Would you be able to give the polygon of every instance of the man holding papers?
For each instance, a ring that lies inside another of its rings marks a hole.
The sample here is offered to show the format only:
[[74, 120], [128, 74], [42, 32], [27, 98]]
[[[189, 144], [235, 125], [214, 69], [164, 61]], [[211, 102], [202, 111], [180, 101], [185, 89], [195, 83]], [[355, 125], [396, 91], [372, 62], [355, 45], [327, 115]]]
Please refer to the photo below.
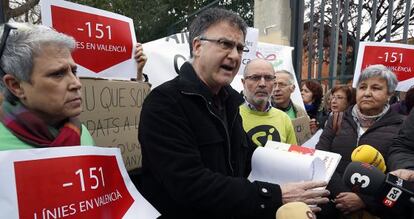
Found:
[[251, 182], [245, 178], [249, 172], [251, 155], [255, 147], [249, 144], [243, 129], [238, 109], [243, 100], [237, 91], [229, 86], [239, 69], [242, 54], [246, 49], [244, 42], [246, 34], [246, 24], [239, 16], [226, 10], [213, 8], [206, 10], [197, 16], [189, 28], [191, 61], [183, 64], [177, 77], [155, 88], [144, 101], [141, 115], [139, 137], [142, 149], [142, 175], [137, 185], [143, 196], [162, 214], [161, 218], [216, 218], [275, 218], [275, 212], [283, 204], [294, 201], [302, 201], [308, 204], [326, 203], [328, 191], [311, 189], [324, 186], [326, 182], [304, 182], [279, 185], [259, 181]]

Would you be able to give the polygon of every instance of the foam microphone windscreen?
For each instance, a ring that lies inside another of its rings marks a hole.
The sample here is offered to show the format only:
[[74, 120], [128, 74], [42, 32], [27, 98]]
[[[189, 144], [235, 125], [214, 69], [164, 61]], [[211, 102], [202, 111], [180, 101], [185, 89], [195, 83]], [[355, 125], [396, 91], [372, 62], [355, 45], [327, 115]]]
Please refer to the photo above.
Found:
[[369, 145], [363, 144], [365, 145], [361, 145], [355, 149], [352, 153], [351, 158], [352, 161], [356, 161], [360, 162], [367, 163], [376, 167], [382, 171], [383, 173], [387, 170], [386, 169], [385, 161], [382, 155], [378, 150], [373, 147]]
[[312, 211], [311, 210], [308, 205], [302, 202], [291, 202], [282, 206], [277, 210], [276, 215], [276, 219], [314, 219], [316, 218]]
[[384, 183], [386, 175], [377, 168], [373, 166], [366, 163], [356, 162], [351, 162], [347, 167], [343, 175], [343, 180], [346, 186], [348, 186], [354, 192], [358, 192], [368, 194], [376, 194], [382, 187]]

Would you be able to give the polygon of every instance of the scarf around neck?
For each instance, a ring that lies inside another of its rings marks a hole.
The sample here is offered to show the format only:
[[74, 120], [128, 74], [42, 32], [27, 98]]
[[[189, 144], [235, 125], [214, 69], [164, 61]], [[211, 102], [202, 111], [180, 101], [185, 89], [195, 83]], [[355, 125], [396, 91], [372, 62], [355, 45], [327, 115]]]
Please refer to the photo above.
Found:
[[368, 128], [372, 126], [375, 122], [376, 121], [384, 115], [389, 110], [390, 106], [389, 104], [386, 104], [382, 112], [376, 115], [370, 116], [365, 115], [361, 113], [357, 105], [358, 104], [355, 104], [352, 109], [352, 114], [355, 119], [356, 117], [357, 122], [359, 122], [360, 126], [363, 128]]
[[35, 147], [73, 146], [80, 145], [81, 125], [80, 121], [76, 118], [70, 118], [58, 129], [55, 128], [49, 125], [35, 114], [29, 110], [22, 104], [16, 101], [16, 105], [13, 105], [9, 102], [5, 100], [3, 103], [3, 116], [0, 117], [0, 121], [18, 138], [24, 142]]

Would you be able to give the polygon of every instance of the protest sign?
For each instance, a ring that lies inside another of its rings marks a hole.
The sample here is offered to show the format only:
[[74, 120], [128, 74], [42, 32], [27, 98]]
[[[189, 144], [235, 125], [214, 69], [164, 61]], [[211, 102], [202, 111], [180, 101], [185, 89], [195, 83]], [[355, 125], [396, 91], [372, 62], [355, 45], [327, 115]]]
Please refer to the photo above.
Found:
[[36, 219], [59, 218], [157, 218], [160, 214], [140, 194], [130, 180], [122, 162], [119, 149], [115, 149], [83, 146], [65, 147], [42, 148], [22, 150], [12, 150], [0, 152], [0, 189], [0, 218], [31, 218]]
[[121, 149], [122, 156], [127, 170], [131, 170], [141, 166], [141, 148], [138, 139], [138, 128], [141, 109], [144, 100], [150, 91], [149, 83], [128, 81], [106, 80], [82, 78], [82, 104], [83, 110], [79, 118], [87, 128], [94, 139], [97, 146], [113, 147], [117, 147]]
[[309, 124], [310, 120], [308, 116], [303, 116], [298, 118], [292, 119], [292, 122], [296, 137], [298, 145], [303, 145], [306, 141], [312, 137]]
[[256, 57], [257, 46], [258, 42], [259, 35], [259, 31], [257, 28], [253, 28], [249, 27], [247, 30], [247, 32], [245, 42], [246, 47], [249, 49], [249, 52], [243, 52], [241, 63], [239, 68], [238, 75], [243, 75], [245, 67], [248, 62]]
[[355, 87], [358, 79], [362, 71], [366, 68], [371, 65], [378, 64], [383, 64], [388, 68], [395, 73], [399, 82], [396, 90], [403, 91], [407, 91], [414, 83], [414, 62], [411, 61], [414, 59], [414, 45], [392, 43], [374, 42], [361, 42], [359, 46], [358, 55], [355, 70], [353, 81], [353, 87]]
[[79, 66], [78, 71], [78, 76], [125, 79], [136, 78], [136, 63], [133, 57], [133, 50], [136, 40], [134, 28], [132, 19], [127, 17], [106, 11], [65, 1], [51, 0], [41, 0], [42, 24], [52, 27], [58, 31], [74, 37], [76, 41], [76, 49], [72, 54], [75, 61]]
[[188, 41], [188, 33], [177, 33], [164, 38], [149, 42], [143, 44], [144, 52], [148, 58], [147, 62], [144, 68], [144, 72], [148, 75], [150, 83], [151, 83], [153, 88], [167, 81], [172, 79], [178, 75], [181, 65], [190, 58], [189, 46]]
[[304, 109], [305, 108], [303, 102], [300, 91], [300, 87], [298, 83], [294, 69], [292, 63], [292, 53], [293, 47], [286, 46], [266, 43], [258, 42], [258, 48], [256, 54], [256, 58], [261, 58], [271, 62], [275, 70], [286, 70], [290, 72], [294, 77], [295, 90], [291, 95], [291, 99], [293, 103], [300, 106]]

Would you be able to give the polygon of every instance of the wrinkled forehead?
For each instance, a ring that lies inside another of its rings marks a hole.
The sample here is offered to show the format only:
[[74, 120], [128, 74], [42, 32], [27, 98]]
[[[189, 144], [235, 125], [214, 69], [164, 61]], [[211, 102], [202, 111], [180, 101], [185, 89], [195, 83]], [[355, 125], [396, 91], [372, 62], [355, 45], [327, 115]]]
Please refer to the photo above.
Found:
[[276, 81], [281, 82], [290, 83], [291, 79], [290, 75], [286, 73], [282, 72], [277, 73], [275, 74], [276, 78]]
[[219, 36], [226, 37], [226, 35], [230, 35], [235, 38], [239, 38], [240, 42], [244, 42], [245, 40], [245, 35], [242, 29], [236, 24], [232, 22], [225, 20], [220, 20], [218, 21], [213, 23], [209, 25], [206, 29], [202, 31], [201, 35], [207, 34], [209, 33], [213, 33]]
[[275, 73], [272, 64], [265, 60], [261, 59], [256, 59], [252, 60], [247, 64], [246, 69], [245, 69], [247, 73], [246, 75], [258, 74], [263, 75], [274, 75]]

